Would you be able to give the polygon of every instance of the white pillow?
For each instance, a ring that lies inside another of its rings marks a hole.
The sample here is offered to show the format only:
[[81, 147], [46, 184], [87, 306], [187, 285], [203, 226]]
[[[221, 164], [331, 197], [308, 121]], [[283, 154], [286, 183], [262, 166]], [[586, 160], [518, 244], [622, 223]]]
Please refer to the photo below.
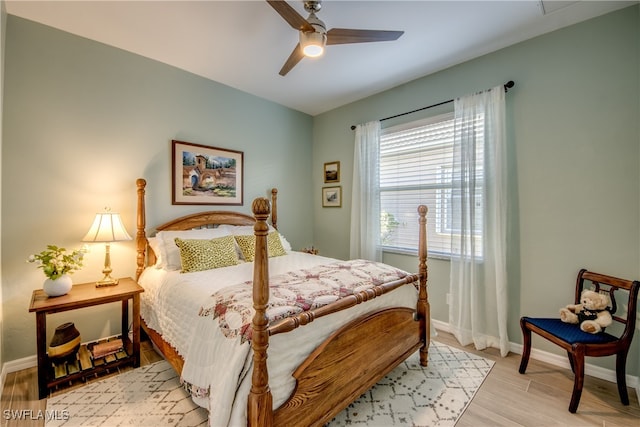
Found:
[[199, 229], [179, 231], [159, 231], [156, 235], [160, 243], [160, 248], [162, 263], [162, 268], [169, 270], [176, 270], [181, 269], [181, 264], [180, 251], [175, 242], [175, 238], [188, 239], [210, 239], [232, 235], [227, 228], [207, 228], [205, 229]]
[[280, 239], [284, 249], [287, 252], [291, 252], [292, 250], [291, 244], [288, 241], [281, 233], [279, 233]]
[[161, 244], [160, 240], [156, 237], [150, 237], [146, 240], [148, 240], [148, 244], [149, 246], [153, 251], [156, 257], [156, 262], [154, 266], [158, 269], [164, 268], [163, 267], [163, 263], [161, 255]]
[[[241, 226], [237, 226], [227, 225], [226, 228], [228, 230], [234, 235], [253, 235], [254, 233], [254, 227], [253, 225]], [[270, 231], [274, 230], [272, 226], [270, 224], [269, 226], [269, 231]]]

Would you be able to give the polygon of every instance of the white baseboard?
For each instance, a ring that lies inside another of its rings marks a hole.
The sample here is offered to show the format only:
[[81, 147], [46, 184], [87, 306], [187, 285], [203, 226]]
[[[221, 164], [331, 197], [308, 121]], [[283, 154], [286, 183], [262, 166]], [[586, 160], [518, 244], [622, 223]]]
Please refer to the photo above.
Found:
[[7, 362], [3, 365], [2, 372], [3, 376], [6, 374], [33, 367], [37, 366], [37, 355], [33, 355], [27, 357]]
[[29, 368], [37, 366], [37, 359], [36, 355], [32, 355], [24, 358], [11, 361], [4, 363], [0, 372], [0, 391], [4, 389], [5, 382], [7, 374]]
[[[559, 355], [531, 348], [530, 358], [536, 360], [567, 369], [570, 369], [568, 358], [564, 355]], [[585, 374], [597, 378], [616, 383], [616, 374], [615, 370], [608, 369], [586, 363], [585, 366]], [[640, 378], [636, 376], [626, 375], [626, 382], [628, 387], [635, 388], [639, 404], [640, 404]], [[438, 330], [451, 333], [451, 329], [448, 323], [433, 319], [431, 324]], [[522, 354], [522, 344], [510, 342], [510, 351], [517, 354]]]

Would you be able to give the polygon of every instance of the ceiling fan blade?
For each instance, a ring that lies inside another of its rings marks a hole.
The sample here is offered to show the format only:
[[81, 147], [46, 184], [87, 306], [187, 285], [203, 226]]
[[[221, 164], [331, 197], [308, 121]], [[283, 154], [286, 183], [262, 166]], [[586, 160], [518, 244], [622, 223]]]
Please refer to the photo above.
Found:
[[280, 0], [267, 0], [267, 3], [273, 7], [276, 11], [279, 14], [288, 22], [290, 26], [297, 30], [306, 31], [314, 31], [314, 28], [308, 23], [306, 19], [301, 16], [297, 11], [284, 1]]
[[327, 45], [371, 42], [388, 41], [397, 40], [400, 36], [404, 34], [404, 31], [370, 30], [350, 29], [334, 28], [327, 32]]
[[303, 59], [304, 55], [301, 48], [299, 42], [290, 55], [281, 69], [279, 73], [281, 76], [285, 76], [298, 62]]

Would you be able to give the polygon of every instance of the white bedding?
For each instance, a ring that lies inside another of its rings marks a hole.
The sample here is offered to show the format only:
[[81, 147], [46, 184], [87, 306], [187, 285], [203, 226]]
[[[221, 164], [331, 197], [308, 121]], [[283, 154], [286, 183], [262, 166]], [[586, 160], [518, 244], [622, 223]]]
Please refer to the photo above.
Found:
[[[192, 273], [183, 273], [150, 267], [144, 271], [139, 281], [146, 291], [141, 294], [141, 315], [149, 327], [159, 332], [166, 341], [173, 345], [185, 361], [181, 379], [189, 386], [195, 402], [209, 410], [209, 422], [211, 426], [246, 426], [246, 414], [247, 400], [251, 384], [252, 351], [249, 344], [238, 339], [227, 339], [210, 317], [199, 316], [200, 309], [212, 305], [214, 292], [226, 287], [252, 280], [253, 263], [244, 263], [239, 265]], [[268, 355], [269, 385], [273, 395], [274, 409], [283, 404], [294, 389], [295, 381], [291, 373], [324, 339], [341, 326], [365, 313], [387, 307], [401, 306], [415, 308], [417, 301], [417, 290], [412, 286], [404, 286], [390, 293], [366, 303], [316, 320], [311, 325], [299, 328], [289, 333], [276, 335], [270, 338]], [[299, 252], [290, 252], [285, 256], [269, 258], [269, 276], [273, 277], [292, 271], [331, 263], [337, 260]]]

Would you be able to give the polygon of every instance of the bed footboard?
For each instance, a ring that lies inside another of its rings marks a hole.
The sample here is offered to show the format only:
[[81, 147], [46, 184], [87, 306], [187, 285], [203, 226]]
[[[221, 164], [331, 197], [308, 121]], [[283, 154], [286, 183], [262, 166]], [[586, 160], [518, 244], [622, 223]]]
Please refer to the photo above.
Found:
[[[248, 426], [257, 427], [288, 426], [321, 426], [328, 421], [410, 355], [420, 348], [420, 362], [425, 367], [427, 363], [429, 340], [429, 305], [427, 289], [427, 277], [426, 206], [422, 205], [418, 208], [419, 217], [418, 280], [419, 288], [418, 303], [415, 309], [397, 307], [384, 310], [362, 317], [344, 326], [317, 348], [293, 374], [297, 381], [296, 389], [288, 401], [275, 411], [272, 406], [273, 399], [269, 384], [269, 376], [267, 368], [267, 351], [270, 333], [294, 329], [313, 320], [315, 313], [298, 317], [278, 325], [270, 331], [266, 311], [269, 300], [269, 293], [267, 241], [268, 228], [266, 222], [270, 209], [268, 200], [263, 198], [254, 199], [252, 208], [256, 221], [254, 232], [256, 238], [253, 283], [253, 304], [255, 312], [252, 323], [252, 338], [253, 360], [252, 383], [247, 405]], [[380, 294], [384, 293], [379, 285]]]
[[415, 310], [406, 308], [392, 308], [359, 318], [341, 328], [317, 348], [293, 374], [297, 381], [296, 389], [290, 398], [274, 412], [274, 426], [322, 426], [331, 419], [394, 368], [422, 346], [419, 323], [415, 318]]

